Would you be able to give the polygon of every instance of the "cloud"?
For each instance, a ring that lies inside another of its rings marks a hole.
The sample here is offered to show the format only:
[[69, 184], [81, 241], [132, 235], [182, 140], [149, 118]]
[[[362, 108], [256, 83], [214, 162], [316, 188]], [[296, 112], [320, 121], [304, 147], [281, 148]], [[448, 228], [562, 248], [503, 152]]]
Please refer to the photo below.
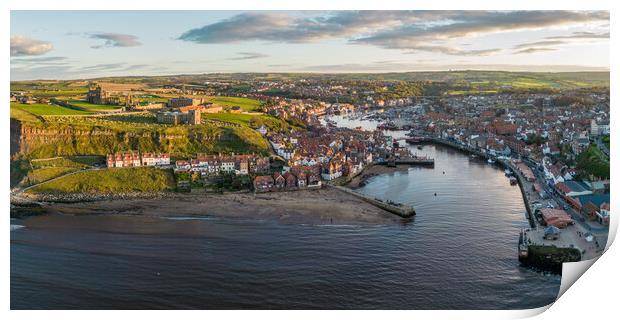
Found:
[[260, 53], [250, 52], [238, 52], [237, 54], [240, 56], [236, 57], [229, 58], [226, 60], [249, 60], [263, 58], [268, 57], [268, 55]]
[[440, 53], [448, 55], [465, 56], [486, 56], [491, 55], [497, 53], [502, 50], [497, 48], [489, 49], [467, 50], [462, 50], [462, 49], [444, 46], [435, 46], [419, 45], [414, 47], [414, 51], [408, 53], [410, 54], [417, 53], [417, 51], [423, 51], [436, 53]]
[[467, 14], [450, 21], [435, 21], [437, 24], [417, 24], [407, 25], [351, 40], [355, 43], [377, 45], [385, 48], [404, 49], [414, 49], [419, 46], [430, 41], [443, 41], [453, 39], [493, 33], [517, 31], [578, 24], [593, 21], [609, 20], [609, 13], [601, 11], [595, 12], [549, 11], [515, 11], [507, 12], [467, 11]]
[[41, 63], [54, 62], [63, 61], [68, 59], [67, 57], [53, 56], [52, 57], [48, 57], [30, 58], [15, 58], [11, 59], [11, 63]]
[[586, 39], [609, 39], [610, 37], [610, 33], [608, 32], [603, 33], [585, 32], [574, 32], [570, 35], [558, 36], [546, 37], [545, 39], [553, 40], [562, 39], [577, 39], [581, 40]]
[[573, 43], [586, 41], [590, 40], [594, 41], [604, 39], [609, 39], [610, 32], [603, 33], [583, 32], [574, 32], [569, 35], [554, 36], [546, 37], [543, 40], [519, 44], [514, 46], [513, 49], [522, 49], [515, 53], [531, 53], [543, 51], [554, 51], [557, 49], [547, 48], [545, 47], [553, 47]]
[[523, 72], [566, 72], [589, 71], [610, 71], [605, 67], [570, 65], [523, 65], [501, 64], [471, 64], [467, 63], [449, 64], [402, 63], [382, 64], [373, 63], [363, 64], [351, 63], [350, 64], [313, 65], [303, 67], [294, 71], [318, 72], [335, 73], [377, 72], [409, 72], [461, 70], [481, 70], [496, 71], [500, 70], [504, 71]]
[[516, 51], [515, 54], [530, 54], [542, 52], [549, 52], [558, 50], [554, 48], [536, 47], [530, 47], [532, 48], [528, 48]]
[[10, 56], [33, 56], [42, 55], [52, 50], [53, 48], [52, 44], [46, 41], [38, 40], [23, 36], [11, 36], [10, 41]]
[[83, 71], [94, 71], [103, 70], [118, 69], [124, 66], [126, 64], [124, 63], [110, 63], [106, 64], [98, 64], [89, 66], [81, 67], [80, 70]]
[[338, 11], [327, 13], [318, 13], [307, 15], [294, 15], [281, 12], [260, 12], [242, 13], [221, 21], [186, 31], [178, 39], [202, 44], [231, 43], [246, 41], [255, 41], [297, 43], [315, 42], [320, 40], [343, 38], [351, 44], [370, 45], [391, 49], [426, 51], [452, 55], [487, 55], [495, 53], [500, 49], [463, 50], [446, 46], [442, 42], [453, 39], [477, 36], [491, 33], [506, 32], [575, 25], [582, 25], [589, 22], [609, 22], [609, 12], [605, 11]]
[[103, 44], [91, 46], [91, 48], [98, 49], [108, 47], [133, 47], [142, 45], [142, 43], [138, 41], [138, 37], [133, 35], [126, 34], [112, 33], [93, 33], [88, 36], [93, 39], [97, 39], [106, 40]]
[[543, 40], [541, 41], [529, 42], [516, 45], [512, 48], [517, 49], [523, 49], [533, 47], [550, 46], [554, 46], [563, 44], [567, 43], [566, 41], [558, 40]]
[[242, 13], [221, 21], [198, 28], [192, 29], [182, 34], [178, 39], [204, 44], [225, 43], [231, 43], [243, 41], [261, 41], [298, 43], [313, 42], [323, 39], [338, 37], [347, 37], [352, 35], [379, 29], [396, 26], [406, 22], [419, 21], [426, 17], [438, 15], [436, 11], [418, 12], [414, 15], [412, 11], [343, 11], [322, 15], [296, 17], [286, 13], [276, 12], [254, 12]]

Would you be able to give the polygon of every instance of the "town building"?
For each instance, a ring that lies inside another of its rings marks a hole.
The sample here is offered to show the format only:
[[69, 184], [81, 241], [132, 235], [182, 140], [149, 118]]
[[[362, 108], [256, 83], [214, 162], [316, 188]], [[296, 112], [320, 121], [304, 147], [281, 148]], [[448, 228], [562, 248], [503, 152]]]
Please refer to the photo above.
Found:
[[139, 154], [138, 152], [130, 151], [128, 152], [123, 152], [111, 154], [108, 154], [106, 158], [107, 167], [110, 168], [138, 167], [145, 166], [157, 166], [170, 165], [170, 159], [169, 154], [165, 153], [149, 153]]
[[108, 168], [116, 168], [137, 167], [141, 167], [141, 161], [139, 153], [131, 151], [128, 152], [108, 154], [106, 159]]

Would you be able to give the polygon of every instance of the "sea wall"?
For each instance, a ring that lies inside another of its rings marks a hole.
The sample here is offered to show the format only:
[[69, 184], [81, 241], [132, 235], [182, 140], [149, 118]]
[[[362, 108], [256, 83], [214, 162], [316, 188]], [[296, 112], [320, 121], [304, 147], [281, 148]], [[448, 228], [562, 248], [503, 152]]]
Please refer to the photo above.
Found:
[[352, 195], [379, 208], [404, 218], [409, 218], [416, 215], [416, 213], [413, 207], [408, 206], [400, 204], [392, 203], [385, 202], [357, 192], [352, 190], [345, 187], [337, 186], [330, 186], [332, 187]]
[[553, 246], [547, 246], [529, 245], [528, 248], [528, 257], [520, 260], [523, 265], [540, 270], [561, 274], [562, 270], [562, 264], [566, 262], [577, 262], [581, 260], [581, 254], [579, 250], [575, 248], [560, 248]]

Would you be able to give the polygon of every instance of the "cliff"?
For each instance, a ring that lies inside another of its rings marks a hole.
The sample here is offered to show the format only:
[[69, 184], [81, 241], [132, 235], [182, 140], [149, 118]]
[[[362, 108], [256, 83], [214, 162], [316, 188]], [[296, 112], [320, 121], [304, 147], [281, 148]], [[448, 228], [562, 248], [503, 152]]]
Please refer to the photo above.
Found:
[[12, 158], [42, 158], [60, 156], [83, 155], [104, 155], [111, 152], [131, 150], [138, 150], [142, 152], [168, 152], [174, 157], [188, 157], [198, 153], [237, 152], [250, 152], [265, 153], [268, 149], [267, 143], [259, 133], [246, 127], [189, 126], [167, 127], [154, 128], [149, 130], [136, 130], [128, 124], [126, 130], [119, 128], [112, 129], [99, 126], [84, 126], [54, 123], [38, 123], [24, 122], [11, 118], [11, 130], [10, 145]]

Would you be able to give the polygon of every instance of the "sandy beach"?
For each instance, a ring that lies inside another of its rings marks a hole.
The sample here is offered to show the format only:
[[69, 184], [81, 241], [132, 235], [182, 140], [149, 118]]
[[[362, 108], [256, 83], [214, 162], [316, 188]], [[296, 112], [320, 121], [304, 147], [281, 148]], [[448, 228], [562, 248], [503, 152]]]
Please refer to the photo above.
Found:
[[143, 199], [109, 200], [73, 203], [58, 203], [45, 205], [46, 211], [53, 214], [111, 214], [138, 215], [158, 217], [166, 216], [207, 216], [248, 218], [248, 217], [273, 219], [286, 223], [337, 224], [373, 224], [394, 223], [402, 219], [350, 195], [332, 188], [325, 189], [258, 194], [248, 193], [226, 194], [177, 194], [173, 196], [159, 199]]

